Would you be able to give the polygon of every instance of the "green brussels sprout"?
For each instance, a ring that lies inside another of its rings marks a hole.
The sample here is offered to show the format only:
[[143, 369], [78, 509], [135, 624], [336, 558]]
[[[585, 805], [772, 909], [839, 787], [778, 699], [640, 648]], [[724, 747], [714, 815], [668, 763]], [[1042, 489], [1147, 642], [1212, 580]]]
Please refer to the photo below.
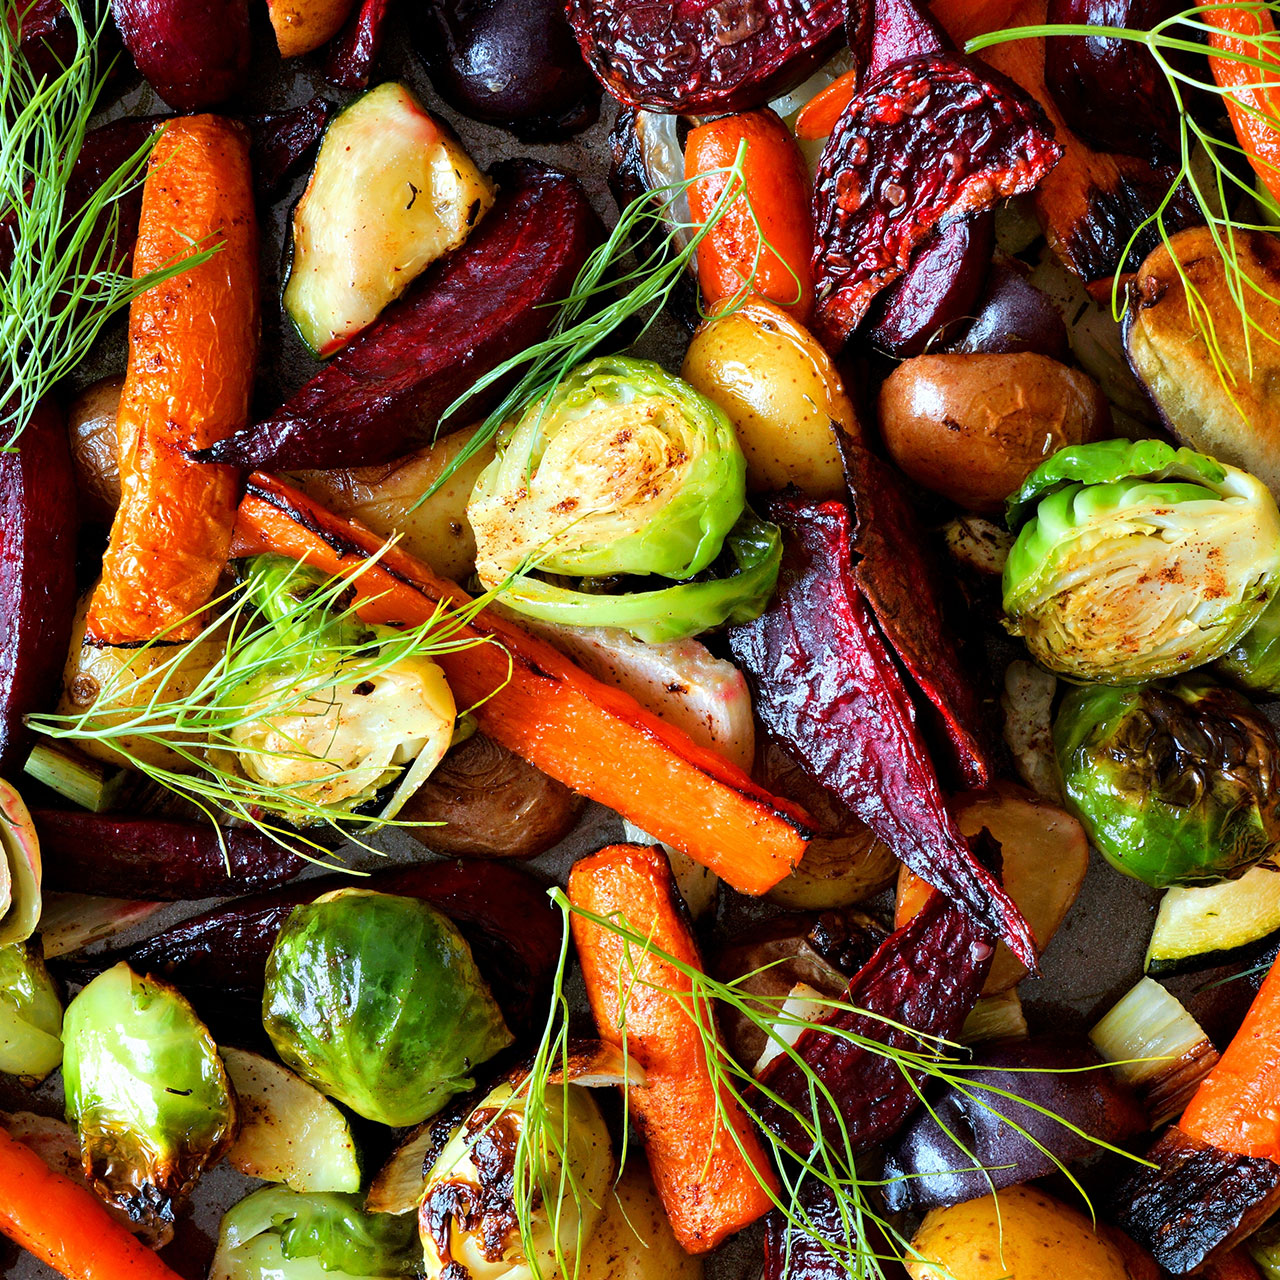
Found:
[[202, 1173], [228, 1149], [237, 1131], [234, 1096], [212, 1038], [185, 998], [167, 983], [137, 975], [123, 961], [92, 980], [68, 1006], [63, 1024], [66, 1113], [78, 1130], [86, 1175], [98, 1194], [140, 1222], [172, 1221], [175, 1209]]
[[1062, 703], [1054, 724], [1054, 741], [1068, 805], [1082, 822], [1091, 840], [1117, 870], [1153, 886], [1206, 884], [1237, 877], [1274, 852], [1280, 840], [1280, 740], [1270, 722], [1239, 693], [1198, 674], [1177, 680], [1138, 687], [1081, 686], [1072, 689]]
[[253, 1193], [232, 1207], [222, 1218], [218, 1247], [208, 1280], [342, 1280], [346, 1277], [397, 1277], [422, 1271], [422, 1253], [411, 1217], [366, 1213], [360, 1195], [328, 1193], [299, 1193], [273, 1185]]
[[248, 643], [234, 649], [218, 687], [218, 709], [233, 716], [227, 738], [243, 776], [285, 802], [282, 812], [287, 819], [303, 826], [324, 820], [326, 812], [356, 813], [370, 806], [385, 787], [397, 782], [395, 794], [379, 813], [390, 819], [436, 767], [452, 743], [457, 709], [442, 669], [425, 654], [415, 652], [413, 638], [404, 632], [367, 625], [342, 603], [330, 580], [312, 568], [281, 556], [263, 555], [246, 562], [245, 591], [266, 625]]
[[511, 1043], [512, 1037], [463, 937], [449, 920], [424, 901], [357, 889], [341, 889], [295, 909], [278, 935], [268, 958], [263, 1003], [263, 1023], [280, 1057], [311, 1084], [368, 1119], [397, 1127], [417, 1124], [442, 1108], [451, 1097], [472, 1087], [471, 1070]]
[[[533, 1248], [527, 1253], [514, 1202], [514, 1183], [528, 1172], [516, 1169], [517, 1151], [527, 1124], [529, 1093], [505, 1082], [490, 1092], [444, 1146], [430, 1171], [418, 1214], [428, 1280], [444, 1280], [465, 1274], [472, 1280], [556, 1280], [574, 1275], [574, 1259], [601, 1219], [616, 1166], [608, 1130], [590, 1089], [570, 1084], [549, 1085], [540, 1098], [542, 1132], [555, 1138], [539, 1142], [541, 1196], [535, 1195], [529, 1242]], [[567, 1135], [568, 1170], [559, 1154], [561, 1135]], [[547, 1202], [557, 1202], [554, 1226]]]
[[57, 989], [45, 966], [39, 948], [27, 942], [0, 947], [0, 1073], [14, 1076], [33, 1086], [46, 1078], [61, 1063], [63, 1052], [61, 1036], [63, 1012]]
[[1280, 697], [1280, 595], [1271, 598], [1259, 619], [1217, 664], [1217, 671], [1240, 687], [1265, 696]]
[[1280, 513], [1268, 489], [1252, 476], [1199, 453], [1154, 441], [1111, 440], [1062, 449], [1039, 467], [1009, 501], [1009, 523], [1018, 533], [1004, 570], [1003, 593], [1007, 626], [1045, 667], [1071, 679], [1121, 684], [1174, 675], [1215, 660], [1238, 642], [1256, 622], [1280, 585]]

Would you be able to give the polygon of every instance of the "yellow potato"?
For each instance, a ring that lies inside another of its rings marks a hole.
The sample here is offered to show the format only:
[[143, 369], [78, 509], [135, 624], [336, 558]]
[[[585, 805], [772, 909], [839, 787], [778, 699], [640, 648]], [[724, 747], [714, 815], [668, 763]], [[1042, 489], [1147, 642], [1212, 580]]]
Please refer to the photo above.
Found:
[[268, 12], [281, 56], [285, 58], [300, 56], [318, 48], [338, 33], [354, 6], [354, 0], [267, 0]]
[[580, 1258], [577, 1280], [702, 1280], [703, 1260], [685, 1253], [677, 1243], [644, 1161], [633, 1152], [629, 1155], [624, 1171], [606, 1199], [603, 1217], [593, 1230]]
[[923, 1258], [908, 1261], [905, 1268], [914, 1280], [1130, 1280], [1121, 1251], [1098, 1234], [1082, 1213], [1030, 1187], [1013, 1187], [999, 1192], [999, 1212], [993, 1195], [928, 1213], [911, 1243]]
[[732, 422], [746, 458], [748, 490], [755, 492], [775, 491], [791, 483], [816, 498], [840, 498], [846, 493], [843, 474], [831, 424], [833, 419], [858, 441], [862, 437], [852, 404], [827, 353], [807, 331], [776, 306], [754, 298], [734, 313], [706, 322], [693, 337], [681, 369], [682, 377], [723, 409]]

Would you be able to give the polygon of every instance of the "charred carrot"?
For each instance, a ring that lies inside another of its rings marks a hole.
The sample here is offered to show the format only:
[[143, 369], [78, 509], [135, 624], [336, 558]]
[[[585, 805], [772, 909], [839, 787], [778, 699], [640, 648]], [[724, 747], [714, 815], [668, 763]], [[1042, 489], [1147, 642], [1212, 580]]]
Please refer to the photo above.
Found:
[[752, 291], [789, 310], [800, 322], [807, 322], [813, 303], [811, 261], [813, 242], [808, 171], [792, 134], [774, 112], [764, 109], [721, 118], [693, 129], [685, 146], [685, 178], [694, 180], [687, 191], [693, 221], [701, 226], [709, 219], [730, 180], [727, 172], [744, 142], [743, 175], [747, 200], [739, 197], [728, 208], [698, 247], [698, 280], [710, 307], [738, 294], [755, 271]]
[[[258, 252], [247, 133], [235, 122], [208, 115], [177, 118], [164, 127], [150, 159], [132, 268], [137, 276], [205, 247], [219, 246], [211, 258], [142, 294], [130, 309], [128, 370], [117, 417], [122, 497], [103, 563], [103, 577], [90, 606], [86, 634], [98, 644], [129, 644], [153, 638], [199, 611], [210, 597], [227, 558], [240, 480], [235, 468], [192, 463], [183, 451], [210, 445], [246, 423], [258, 341]], [[199, 625], [193, 621], [166, 638], [189, 639]]]
[[796, 117], [795, 131], [798, 138], [814, 141], [828, 137], [832, 132], [839, 117], [856, 92], [860, 73], [856, 70], [849, 70], [820, 91], [802, 107]]
[[113, 1218], [90, 1190], [49, 1168], [37, 1154], [0, 1128], [0, 1232], [70, 1280], [180, 1280], [175, 1273]]
[[[1213, 30], [1209, 37], [1210, 48], [1232, 56], [1208, 58], [1213, 76], [1223, 95], [1236, 136], [1254, 170], [1272, 196], [1280, 201], [1280, 57], [1277, 52], [1275, 20], [1269, 8], [1253, 3], [1224, 4], [1224, 0], [1197, 0], [1203, 21]], [[1250, 65], [1239, 58], [1257, 59], [1269, 65], [1269, 70]]]
[[[621, 1046], [646, 1070], [646, 1085], [628, 1088], [628, 1106], [642, 1133], [652, 1175], [678, 1241], [687, 1252], [701, 1254], [771, 1210], [779, 1187], [753, 1127], [735, 1099], [718, 1089], [710, 1074], [703, 1034], [692, 1017], [693, 987], [688, 976], [641, 947], [577, 914], [571, 924], [592, 1010], [602, 1039]], [[632, 931], [650, 940], [652, 947], [690, 967], [702, 969], [698, 949], [685, 922], [666, 856], [658, 849], [618, 844], [574, 864], [567, 891], [573, 906], [600, 917], [620, 917]], [[705, 1026], [710, 1009], [700, 1012]]]
[[1177, 1126], [1183, 1132], [1222, 1151], [1238, 1155], [1264, 1158], [1280, 1164], [1280, 965], [1272, 965], [1241, 1026], [1214, 1069], [1204, 1078]]
[[[762, 894], [790, 873], [808, 844], [804, 812], [757, 786], [743, 771], [645, 710], [629, 694], [592, 678], [552, 646], [487, 609], [462, 633], [491, 641], [437, 657], [460, 706], [472, 705], [481, 731], [566, 785], [616, 810], [655, 837], [678, 847], [746, 894]], [[273, 552], [306, 561], [329, 574], [352, 571], [380, 549], [386, 553], [356, 580], [356, 591], [368, 601], [361, 613], [370, 621], [414, 626], [430, 618], [438, 601], [464, 605], [471, 600], [463, 590], [357, 524], [336, 516], [273, 477], [255, 472], [240, 508], [233, 551], [237, 555]]]

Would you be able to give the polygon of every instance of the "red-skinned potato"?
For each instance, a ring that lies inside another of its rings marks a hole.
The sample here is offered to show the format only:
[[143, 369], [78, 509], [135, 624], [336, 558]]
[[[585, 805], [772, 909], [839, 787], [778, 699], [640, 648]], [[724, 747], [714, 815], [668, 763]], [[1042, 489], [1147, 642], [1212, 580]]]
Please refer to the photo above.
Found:
[[885, 380], [878, 398], [881, 428], [887, 450], [897, 465], [917, 483], [954, 501], [963, 508], [982, 513], [999, 513], [1006, 498], [1045, 457], [1067, 445], [1085, 442], [1104, 434], [1110, 418], [1107, 402], [1096, 384], [1086, 375], [1037, 353], [923, 355], [904, 362]]

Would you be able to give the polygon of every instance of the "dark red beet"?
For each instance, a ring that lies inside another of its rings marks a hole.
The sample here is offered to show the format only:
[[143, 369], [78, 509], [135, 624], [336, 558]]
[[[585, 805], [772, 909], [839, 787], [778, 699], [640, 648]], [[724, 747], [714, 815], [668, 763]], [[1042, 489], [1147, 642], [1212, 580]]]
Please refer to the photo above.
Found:
[[863, 78], [865, 82], [876, 78], [894, 64], [909, 58], [952, 49], [952, 42], [930, 15], [912, 0], [874, 0], [874, 15], [869, 58]]
[[1015, 267], [996, 262], [991, 269], [982, 298], [978, 301], [973, 322], [951, 349], [962, 352], [1001, 354], [1032, 352], [1065, 362], [1069, 356], [1069, 338], [1061, 312], [1050, 297], [1026, 280]]
[[[979, 995], [995, 950], [990, 936], [970, 912], [934, 894], [920, 913], [886, 940], [858, 974], [851, 979], [843, 1000], [864, 1013], [838, 1011], [822, 1020], [833, 1029], [894, 1048], [920, 1051], [920, 1036], [954, 1039]], [[830, 1032], [805, 1029], [794, 1046], [796, 1054], [815, 1073], [834, 1098], [844, 1130], [839, 1129], [829, 1103], [819, 1102], [819, 1126], [837, 1152], [843, 1152], [845, 1132], [855, 1155], [891, 1137], [919, 1100], [911, 1081], [894, 1060]], [[776, 1056], [759, 1076], [761, 1091], [754, 1096], [755, 1108], [765, 1124], [797, 1152], [806, 1153], [813, 1142], [789, 1110], [771, 1101], [764, 1091], [781, 1098], [804, 1117], [812, 1114], [808, 1079], [789, 1054]]]
[[758, 718], [815, 779], [834, 791], [910, 868], [970, 912], [989, 934], [1003, 937], [1029, 968], [1036, 968], [1036, 952], [1027, 924], [995, 879], [977, 863], [949, 813], [918, 726], [915, 709], [894, 656], [877, 627], [852, 567], [850, 512], [838, 502], [817, 504], [782, 498], [767, 504], [768, 516], [784, 529], [784, 554], [778, 590], [770, 607], [756, 621], [729, 630], [732, 654], [751, 682]]
[[845, 0], [675, 0], [656, 5], [644, 0], [568, 0], [568, 14], [586, 61], [609, 93], [625, 104], [663, 112], [684, 113], [736, 112], [759, 106], [799, 83], [832, 53], [839, 40], [845, 20]]
[[166, 103], [178, 111], [191, 112], [217, 105], [246, 88], [251, 49], [248, 0], [112, 0], [112, 12], [122, 37], [139, 70]]
[[77, 506], [75, 479], [62, 420], [52, 403], [41, 402], [22, 434], [19, 448], [0, 453], [0, 776], [18, 778], [34, 738], [22, 721], [27, 714], [50, 709], [57, 699], [62, 669], [66, 658], [76, 600], [75, 573]]
[[[468, 241], [433, 268], [269, 419], [243, 429], [196, 456], [200, 459], [267, 469], [327, 468], [388, 462], [432, 438], [441, 413], [490, 369], [546, 336], [556, 314], [553, 303], [565, 297], [599, 235], [599, 222], [577, 180], [530, 161], [499, 168], [500, 196]], [[482, 405], [474, 397], [452, 420], [454, 426], [471, 421]]]
[[[763, 1280], [849, 1280], [852, 1273], [848, 1263], [848, 1206], [840, 1204], [833, 1189], [815, 1179], [809, 1179], [802, 1188], [794, 1212], [808, 1230], [790, 1222], [776, 1209], [765, 1220]], [[854, 1247], [863, 1258], [874, 1255], [878, 1260], [879, 1271], [866, 1270], [867, 1277], [878, 1276], [880, 1280], [907, 1280], [907, 1272], [894, 1258], [902, 1249], [888, 1240], [875, 1222], [867, 1217], [859, 1223]], [[838, 1245], [841, 1251], [834, 1254], [823, 1242]]]
[[353, 90], [368, 88], [374, 63], [381, 48], [390, 7], [390, 0], [362, 0], [341, 32], [331, 44], [324, 74], [328, 81], [341, 87]]
[[912, 255], [936, 227], [990, 208], [997, 200], [1032, 189], [1062, 154], [1042, 109], [1013, 84], [956, 54], [936, 53], [899, 62], [863, 88], [843, 112], [822, 154], [814, 190], [816, 311], [814, 330], [829, 349], [838, 349], [862, 321], [876, 296], [908, 269]]
[[20, 51], [34, 76], [55, 76], [74, 57], [77, 46], [76, 31], [64, 0], [30, 0], [25, 4], [6, 6], [5, 20], [11, 33], [18, 33], [20, 24]]
[[252, 168], [256, 189], [263, 198], [270, 199], [277, 195], [320, 141], [330, 120], [337, 110], [337, 105], [317, 95], [306, 103], [283, 112], [250, 117], [246, 121], [252, 137]]

